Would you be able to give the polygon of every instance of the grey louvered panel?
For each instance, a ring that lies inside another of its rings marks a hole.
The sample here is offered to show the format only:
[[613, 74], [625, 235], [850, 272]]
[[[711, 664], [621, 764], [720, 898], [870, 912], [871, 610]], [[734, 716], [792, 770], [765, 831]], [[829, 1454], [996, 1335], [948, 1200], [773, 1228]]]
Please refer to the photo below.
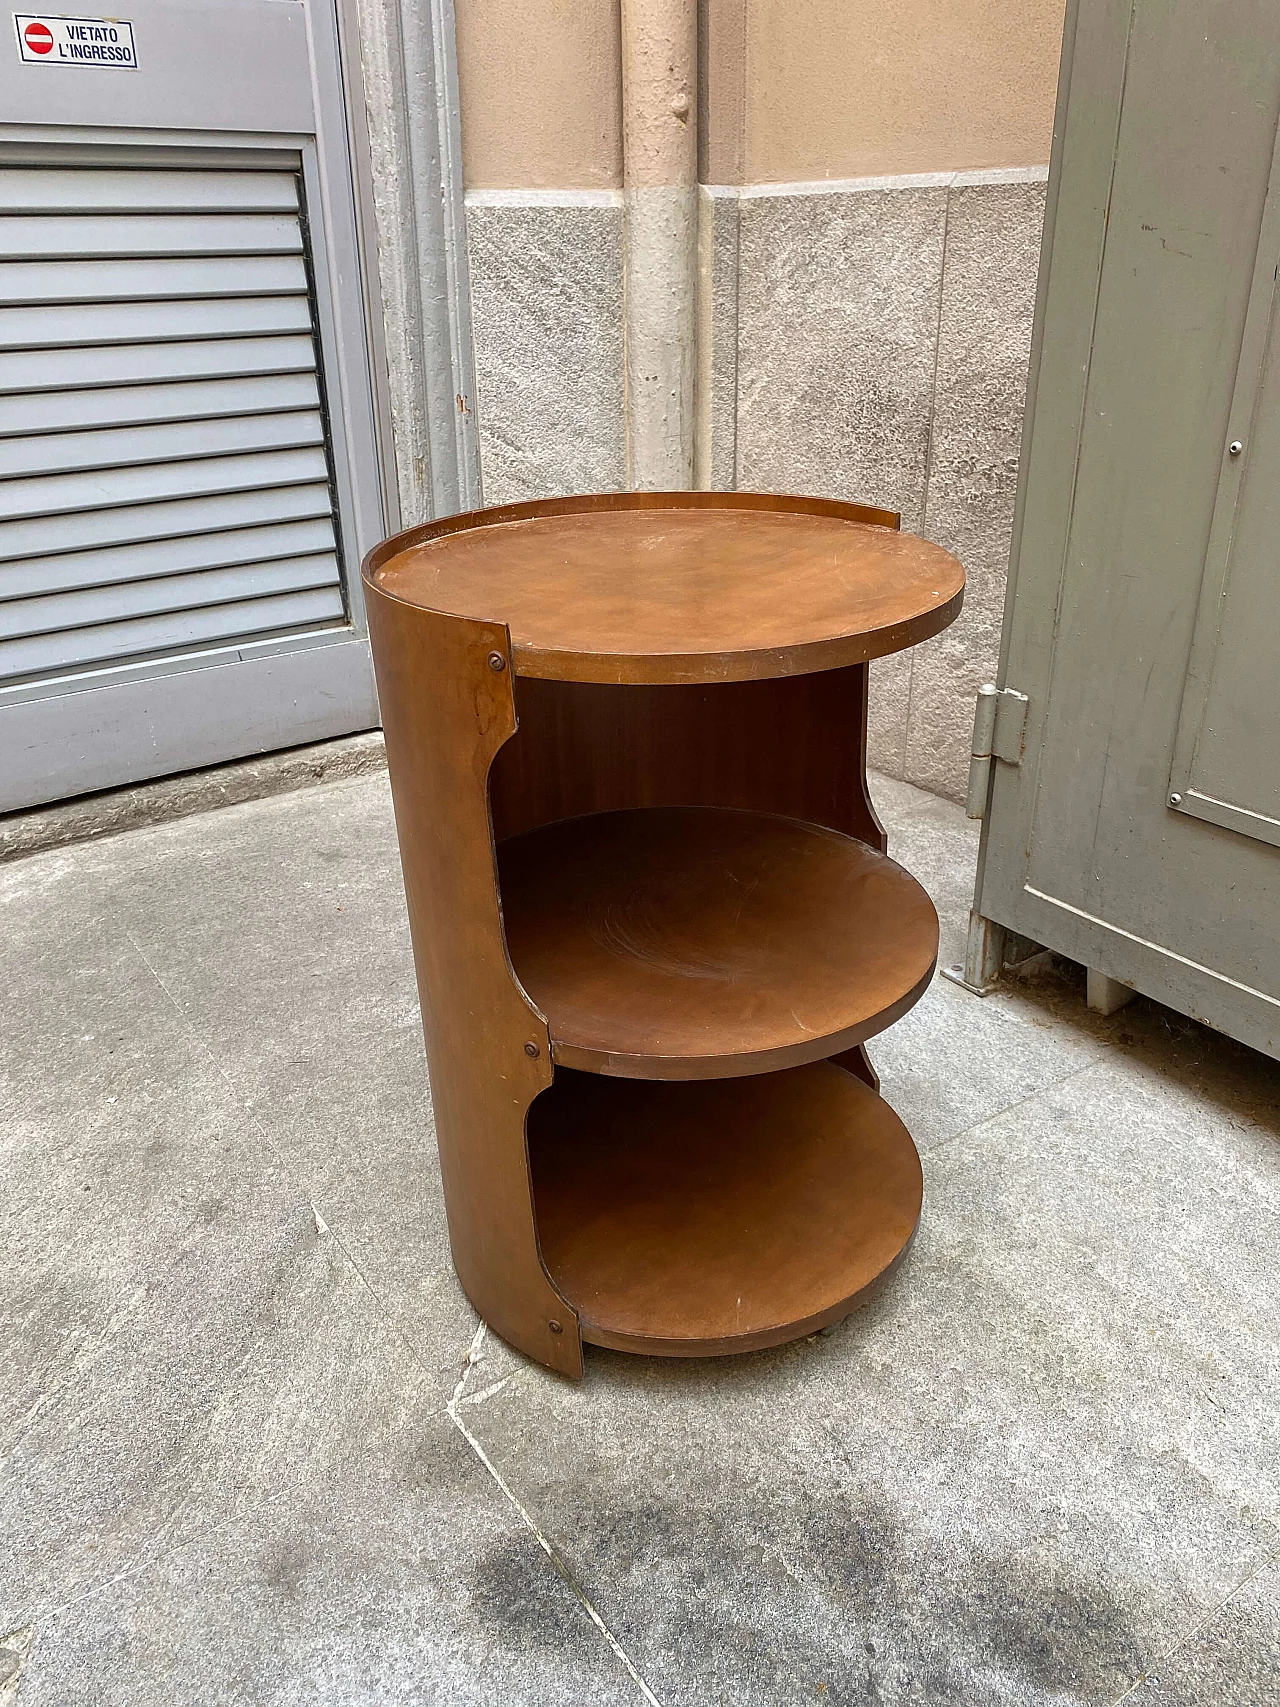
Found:
[[56, 533], [47, 518], [0, 523], [0, 561], [32, 557], [52, 550], [71, 552], [114, 544], [129, 544], [158, 539], [171, 539], [208, 530], [229, 529], [261, 522], [274, 522], [330, 516], [332, 508], [327, 482], [308, 485], [153, 503], [107, 511], [89, 511], [56, 519]]
[[193, 611], [135, 619], [0, 643], [0, 680], [59, 674], [137, 657], [229, 643], [253, 636], [343, 622], [345, 613], [339, 588], [327, 588], [255, 599]]
[[7, 640], [164, 613], [194, 609], [280, 593], [340, 586], [337, 558], [331, 553], [154, 578], [123, 586], [110, 586], [22, 600], [7, 609], [0, 607], [0, 636]]
[[75, 261], [0, 261], [0, 301], [9, 305], [60, 303], [98, 303], [229, 296], [283, 295], [305, 293], [308, 284], [302, 255], [223, 256]]
[[0, 352], [0, 394], [128, 384], [138, 382], [290, 372], [315, 372], [315, 351], [311, 336], [291, 336], [199, 341], [152, 346], [142, 345], [44, 351]]
[[0, 349], [10, 350], [129, 343], [151, 343], [306, 331], [311, 325], [310, 306], [305, 295], [292, 296], [125, 303], [85, 306], [28, 307], [0, 309]]
[[89, 168], [67, 169], [16, 167], [0, 169], [0, 212], [62, 214], [115, 211], [131, 214], [194, 211], [285, 212], [297, 207], [297, 189], [295, 175], [286, 172]]
[[[213, 568], [234, 567], [275, 559], [316, 554], [333, 554], [336, 545], [332, 519], [326, 513], [308, 519], [204, 532], [177, 538], [162, 538], [0, 563], [0, 602], [86, 588], [95, 588]], [[6, 615], [0, 603], [0, 628]]]
[[20, 168], [0, 175], [0, 679], [53, 677], [346, 621], [296, 177], [290, 174]]
[[213, 214], [208, 216], [89, 216], [49, 217], [18, 215], [0, 216], [0, 257], [13, 260], [137, 256], [300, 253], [303, 248], [299, 220], [294, 216]]
[[[82, 470], [103, 469], [262, 450], [320, 445], [324, 442], [323, 424], [318, 410], [188, 421], [124, 428], [0, 439], [0, 479]], [[4, 503], [5, 488], [0, 485], [0, 506]]]
[[44, 550], [61, 548], [59, 526], [70, 512], [107, 509], [227, 492], [240, 492], [326, 480], [327, 465], [323, 450], [309, 448], [185, 461], [7, 481], [0, 488], [0, 510], [9, 525], [21, 517], [43, 518]]
[[28, 394], [0, 400], [0, 452], [3, 456], [4, 435], [26, 434], [39, 435], [74, 428], [92, 428], [166, 421], [209, 420], [261, 411], [316, 410], [319, 404], [318, 387], [313, 373], [257, 375], [247, 378]]

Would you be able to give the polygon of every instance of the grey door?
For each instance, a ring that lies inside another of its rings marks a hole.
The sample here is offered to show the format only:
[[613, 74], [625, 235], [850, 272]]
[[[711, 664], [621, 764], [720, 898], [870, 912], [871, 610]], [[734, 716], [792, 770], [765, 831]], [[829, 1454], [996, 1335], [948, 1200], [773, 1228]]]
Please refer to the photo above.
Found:
[[324, 5], [153, 0], [131, 9], [138, 71], [22, 61], [14, 41], [1, 44], [0, 108], [11, 121], [0, 130], [0, 810], [368, 727], [378, 721], [357, 573], [360, 555], [384, 527], [336, 19]]
[[1271, 0], [1081, 0], [1069, 10], [1017, 528], [1000, 682], [1030, 699], [1022, 762], [995, 762], [984, 830], [977, 911], [1268, 1052], [1280, 1056], [1280, 352], [1274, 327], [1280, 240], [1277, 122], [1280, 117], [1280, 11]]

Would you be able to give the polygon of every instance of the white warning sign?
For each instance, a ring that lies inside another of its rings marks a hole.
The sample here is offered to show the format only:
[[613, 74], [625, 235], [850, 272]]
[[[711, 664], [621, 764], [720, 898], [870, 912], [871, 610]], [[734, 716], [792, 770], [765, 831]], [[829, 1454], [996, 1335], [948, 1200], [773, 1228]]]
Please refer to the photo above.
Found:
[[14, 14], [20, 58], [25, 62], [118, 69], [138, 69], [132, 25], [130, 21], [41, 15]]

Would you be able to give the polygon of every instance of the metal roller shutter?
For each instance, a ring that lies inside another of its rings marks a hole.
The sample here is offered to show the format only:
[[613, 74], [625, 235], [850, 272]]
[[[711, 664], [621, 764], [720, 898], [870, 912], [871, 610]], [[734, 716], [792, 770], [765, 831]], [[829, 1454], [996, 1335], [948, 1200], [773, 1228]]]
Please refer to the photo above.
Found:
[[343, 624], [347, 622], [299, 180], [293, 171], [36, 167], [0, 167], [0, 632], [0, 684], [8, 685]]

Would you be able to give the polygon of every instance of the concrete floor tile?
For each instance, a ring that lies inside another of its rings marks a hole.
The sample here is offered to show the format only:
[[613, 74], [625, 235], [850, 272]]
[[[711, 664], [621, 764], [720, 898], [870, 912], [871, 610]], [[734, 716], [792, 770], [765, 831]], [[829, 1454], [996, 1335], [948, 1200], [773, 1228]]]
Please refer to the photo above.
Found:
[[[98, 869], [106, 844], [80, 850], [111, 916], [148, 965], [174, 1007], [280, 1158], [300, 1194], [312, 1201], [424, 1357], [437, 1359], [445, 1398], [454, 1380], [455, 1347], [469, 1340], [477, 1322], [452, 1274], [405, 905], [387, 781], [381, 773], [226, 809], [216, 816], [191, 818], [119, 839], [105, 873]], [[81, 881], [71, 860], [63, 886]]]
[[126, 1565], [38, 1621], [22, 1681], [22, 1702], [33, 1707], [254, 1703], [450, 1703], [633, 1701], [636, 1688], [571, 1591], [437, 1401], [435, 1374], [417, 1363], [330, 1236], [313, 1224], [280, 1274], [260, 1330], [219, 1394], [178, 1505]]
[[[34, 1624], [20, 1702], [524, 1702], [637, 1701], [642, 1695], [444, 1410], [476, 1328], [449, 1266], [402, 892], [385, 780], [365, 777], [30, 859], [0, 873], [0, 988], [8, 1045], [0, 1071], [6, 1263], [0, 1274], [1, 1630], [0, 1700], [17, 1635]], [[1266, 1640], [1280, 1527], [1280, 1281], [1280, 1067], [1141, 999], [1108, 1020], [1086, 1011], [1080, 972], [1045, 956], [981, 1001], [944, 982], [870, 1051], [926, 1155], [925, 1216], [906, 1262], [874, 1304], [812, 1340], [743, 1358], [687, 1364], [592, 1352], [580, 1387], [551, 1376], [483, 1337], [456, 1412], [553, 1542], [664, 1706], [790, 1707], [801, 1702], [1047, 1707], [1132, 1700], [1139, 1707], [1252, 1707], [1275, 1694]], [[874, 783], [895, 856], [920, 873], [958, 947], [971, 893], [975, 832], [954, 807], [882, 777]]]
[[[1044, 1510], [1041, 1489], [1020, 1490], [1015, 1504], [932, 1424], [915, 1425], [903, 1403], [883, 1420], [895, 1437], [887, 1468], [847, 1419], [826, 1415], [820, 1385], [802, 1380], [794, 1359], [775, 1353], [722, 1375], [695, 1367], [621, 1369], [606, 1353], [590, 1358], [588, 1401], [558, 1391], [491, 1400], [471, 1421], [503, 1473], [551, 1533], [666, 1707], [727, 1700], [741, 1707], [829, 1699], [845, 1702], [1039, 1702], [1112, 1697], [1141, 1669], [1145, 1653], [1123, 1590], [1096, 1563], [1058, 1557], [1053, 1530], [1064, 1514]], [[954, 1481], [959, 1457], [961, 1497], [934, 1518], [928, 1504], [938, 1485]], [[863, 1405], [886, 1402], [885, 1388], [852, 1378], [853, 1396]]]
[[1129, 1707], [1273, 1707], [1280, 1698], [1280, 1569], [1273, 1565], [1250, 1579], [1194, 1636], [1160, 1662], [1153, 1672], [1125, 1699]]
[[551, 1533], [663, 1701], [917, 1703], [1112, 1703], [1273, 1553], [1280, 1536], [1280, 1427], [1271, 1397], [1280, 1388], [1279, 1287], [1272, 1258], [1280, 1228], [1280, 1147], [1272, 1128], [1230, 1119], [1139, 1062], [1100, 1062], [927, 1156], [923, 1223], [907, 1262], [877, 1302], [811, 1342], [720, 1364], [661, 1364], [595, 1352], [579, 1390], [540, 1374], [477, 1405], [469, 1421], [496, 1464]]
[[965, 818], [955, 805], [878, 772], [870, 777], [872, 795], [887, 832], [889, 855], [913, 874], [929, 894], [940, 916], [940, 968], [963, 958], [976, 871], [980, 825]]
[[306, 1228], [299, 1210], [291, 1219], [223, 1202], [172, 1248], [168, 1270], [141, 1279], [113, 1312], [85, 1325], [82, 1298], [37, 1273], [25, 1299], [29, 1312], [61, 1317], [57, 1356], [46, 1358], [37, 1397], [11, 1425], [0, 1486], [4, 1538], [0, 1543], [0, 1628], [17, 1628], [137, 1563], [139, 1554], [176, 1522], [216, 1442], [221, 1397], [262, 1335], [270, 1331], [277, 1289], [286, 1281]]
[[[882, 1093], [901, 1116], [922, 1152], [1086, 1066], [1106, 1046], [1103, 1036], [1089, 1026], [1077, 1029], [1044, 1012], [1044, 998], [1029, 1000], [1024, 985], [1013, 981], [988, 998], [977, 998], [939, 976], [916, 1008], [882, 1035], [870, 1040], [867, 1049], [882, 1080]], [[963, 959], [976, 867], [979, 825], [968, 821], [954, 804], [880, 773], [871, 776], [872, 795], [889, 837], [889, 853], [920, 880], [938, 909], [940, 928], [939, 969]]]
[[1169, 1081], [1233, 1116], [1280, 1125], [1280, 1063], [1214, 1031], [1200, 1023], [1141, 996], [1111, 1016], [1102, 1016], [1086, 1008], [1086, 969], [1055, 955], [1039, 955], [1020, 968], [1007, 969], [1001, 985], [1001, 996], [1026, 1015], [1065, 1034], [1091, 1039], [1103, 1046], [1102, 1052]]
[[[222, 1381], [241, 1358], [303, 1209], [269, 1149], [145, 965], [109, 920], [91, 915], [44, 951], [6, 953], [0, 980], [7, 1006], [4, 1074], [0, 1097], [0, 1166], [4, 1179], [0, 1282], [0, 1629], [9, 1629], [129, 1559], [140, 1540], [176, 1506], [189, 1471], [188, 1457]], [[45, 924], [62, 916], [55, 888]]]
[[1004, 993], [980, 999], [938, 976], [920, 1003], [887, 1032], [868, 1042], [868, 1052], [881, 1077], [881, 1092], [904, 1121], [922, 1153], [1081, 1070], [1099, 1055], [1101, 1047], [1092, 1037], [1049, 1025], [1033, 1008]]

